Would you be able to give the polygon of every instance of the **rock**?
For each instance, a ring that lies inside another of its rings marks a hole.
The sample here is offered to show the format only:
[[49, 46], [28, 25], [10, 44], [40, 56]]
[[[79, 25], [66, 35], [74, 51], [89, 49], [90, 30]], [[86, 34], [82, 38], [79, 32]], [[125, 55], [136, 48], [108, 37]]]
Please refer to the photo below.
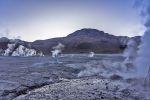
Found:
[[1, 38], [0, 39], [0, 43], [7, 43], [11, 40], [7, 39], [9, 38], [3, 37]]
[[3, 50], [7, 49], [7, 44], [9, 43], [9, 39], [5, 37], [1, 37], [3, 38], [0, 38], [0, 49], [4, 49]]
[[111, 77], [110, 75], [110, 79], [115, 80], [120, 80], [124, 78], [119, 75], [113, 74]]
[[[136, 95], [136, 98], [140, 99], [144, 99], [139, 96], [137, 92], [133, 91], [130, 89], [128, 89], [128, 84], [124, 84], [123, 82], [113, 82], [106, 79], [90, 78], [86, 78], [84, 79], [75, 79], [59, 82], [61, 83], [57, 83], [45, 86], [41, 88], [31, 91], [27, 94], [22, 96], [22, 95], [14, 99], [15, 100], [103, 100], [133, 100], [133, 99]], [[105, 87], [108, 86], [108, 88]], [[130, 92], [131, 90], [132, 92], [132, 93]], [[124, 89], [125, 88], [127, 89]]]

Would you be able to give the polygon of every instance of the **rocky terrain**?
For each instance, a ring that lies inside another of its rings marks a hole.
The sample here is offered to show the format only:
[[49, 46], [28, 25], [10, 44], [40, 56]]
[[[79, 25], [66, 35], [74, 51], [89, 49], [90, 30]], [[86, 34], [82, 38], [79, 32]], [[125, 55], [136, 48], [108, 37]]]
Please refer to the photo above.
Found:
[[44, 87], [31, 91], [26, 95], [20, 96], [13, 100], [143, 100], [146, 98], [139, 92], [138, 92], [132, 88], [130, 84], [122, 82], [123, 81], [112, 81], [108, 79], [103, 79], [97, 78], [93, 77], [95, 78], [76, 79], [70, 80], [66, 80], [59, 82], [61, 83], [57, 83], [50, 85], [44, 86]]
[[149, 99], [149, 88], [144, 86], [144, 79], [139, 79], [133, 78], [129, 75], [133, 73], [124, 71], [125, 67], [121, 65], [125, 58], [120, 54], [97, 54], [93, 57], [88, 57], [88, 54], [63, 54], [59, 59], [60, 63], [55, 63], [55, 59], [51, 57], [0, 57], [0, 100], [80, 100], [137, 100], [144, 100]]
[[[65, 37], [49, 39], [47, 40], [39, 40], [32, 42], [28, 42], [17, 39], [0, 38], [0, 100], [143, 100], [150, 99], [149, 74], [147, 78], [139, 77], [141, 78], [134, 77], [133, 59], [136, 54], [137, 48], [140, 43], [140, 37], [138, 36], [130, 38], [125, 36], [114, 36], [95, 29], [81, 29]], [[124, 50], [129, 54], [123, 53], [125, 54], [120, 53]], [[97, 54], [99, 53], [111, 53], [109, 54]], [[111, 54], [113, 53], [119, 53], [121, 54]], [[47, 56], [51, 54], [52, 52], [52, 56]], [[63, 49], [63, 54], [61, 54]], [[128, 59], [131, 58], [132, 60]], [[136, 43], [136, 45], [133, 44]]]
[[[44, 40], [37, 40], [33, 42], [28, 42], [17, 39], [14, 40], [5, 38], [6, 37], [0, 38], [0, 53], [1, 53], [8, 48], [7, 44], [12, 44], [16, 43], [16, 47], [17, 46], [21, 45], [27, 48], [33, 49], [37, 51], [37, 52], [41, 52], [45, 55], [49, 55], [51, 53], [52, 47], [58, 45], [56, 44], [61, 43], [65, 45], [64, 53], [80, 53], [91, 52], [91, 51], [99, 53], [115, 53], [122, 52], [126, 46], [127, 42], [130, 38], [126, 36], [117, 36], [111, 35], [102, 31], [96, 30], [98, 29], [92, 29], [86, 28], [84, 29], [78, 30], [72, 33], [65, 37], [55, 38]], [[140, 36], [135, 36], [137, 37], [131, 37], [134, 38], [139, 44], [140, 42]]]

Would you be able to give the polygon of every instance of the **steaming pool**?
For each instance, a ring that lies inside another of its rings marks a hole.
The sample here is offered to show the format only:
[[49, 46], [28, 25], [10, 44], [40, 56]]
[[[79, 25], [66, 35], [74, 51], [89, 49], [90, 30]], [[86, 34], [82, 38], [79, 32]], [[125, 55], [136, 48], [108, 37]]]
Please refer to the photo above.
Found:
[[59, 59], [60, 63], [56, 64], [51, 62], [55, 62], [53, 58], [49, 56], [43, 57], [0, 57], [0, 100], [13, 100], [11, 99], [18, 100], [43, 100], [44, 98], [47, 100], [60, 100], [58, 99], [67, 100], [77, 98], [74, 100], [85, 99], [90, 100], [94, 98], [104, 98], [104, 100], [145, 100], [149, 98], [150, 93], [149, 88], [144, 88], [143, 83], [144, 79], [140, 78], [135, 78], [125, 77], [127, 73], [128, 77], [129, 76], [128, 72], [124, 71], [124, 66], [121, 65], [125, 58], [120, 54], [97, 54], [91, 58], [86, 55], [88, 54], [63, 54]]

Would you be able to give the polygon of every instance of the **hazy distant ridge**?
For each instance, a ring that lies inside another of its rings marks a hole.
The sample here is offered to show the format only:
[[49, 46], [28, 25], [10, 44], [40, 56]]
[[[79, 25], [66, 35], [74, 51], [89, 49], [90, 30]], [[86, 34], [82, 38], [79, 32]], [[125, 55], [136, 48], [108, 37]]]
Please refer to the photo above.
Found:
[[[42, 51], [45, 54], [50, 54], [50, 52], [53, 46], [58, 45], [56, 44], [60, 42], [62, 43], [66, 46], [64, 52], [65, 53], [77, 53], [88, 52], [92, 51], [102, 53], [115, 53], [122, 52], [125, 47], [127, 42], [130, 38], [126, 36], [115, 36], [108, 33], [103, 32], [96, 29], [84, 28], [85, 29], [78, 30], [72, 33], [65, 37], [58, 38], [54, 38], [45, 40], [37, 40], [33, 42], [28, 42], [20, 40], [19, 40], [18, 44], [20, 44], [26, 47], [34, 49], [38, 51]], [[4, 37], [2, 38], [0, 38], [0, 49], [6, 50], [5, 49], [7, 48], [7, 44], [15, 42], [15, 40], [11, 40]], [[135, 36], [137, 37], [132, 37], [135, 38], [139, 43], [140, 41], [140, 36]]]

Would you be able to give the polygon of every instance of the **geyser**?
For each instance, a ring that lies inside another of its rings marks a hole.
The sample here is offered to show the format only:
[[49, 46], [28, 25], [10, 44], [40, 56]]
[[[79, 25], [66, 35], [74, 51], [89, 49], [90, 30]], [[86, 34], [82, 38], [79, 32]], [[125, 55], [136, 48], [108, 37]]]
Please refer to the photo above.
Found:
[[138, 65], [136, 65], [138, 69], [137, 72], [138, 70], [138, 75], [141, 76], [146, 76], [148, 70], [150, 65], [150, 50], [149, 52], [150, 44], [149, 45], [150, 37], [150, 30], [147, 30], [142, 38], [142, 44], [141, 44], [139, 52], [138, 51], [139, 56], [137, 57], [136, 64]]
[[65, 46], [61, 43], [58, 43], [58, 45], [53, 47], [52, 49], [54, 49], [50, 52], [52, 52], [52, 56], [57, 64], [58, 62], [59, 64], [58, 58]]
[[91, 58], [95, 56], [95, 53], [94, 52], [90, 52], [88, 56], [89, 57]]
[[123, 63], [126, 67], [127, 71], [129, 71], [129, 70], [134, 68], [135, 67], [134, 63], [137, 56], [138, 45], [137, 41], [133, 38], [131, 38], [127, 43], [127, 47], [124, 52], [124, 57], [126, 58]]
[[138, 56], [135, 63], [137, 67], [138, 71], [137, 69], [137, 75], [140, 77], [146, 77], [146, 75], [147, 75], [150, 64], [150, 53], [149, 48], [150, 50], [150, 43], [149, 45], [150, 41], [150, 1], [148, 0], [144, 0], [142, 8], [142, 17], [144, 17], [144, 22], [145, 20], [144, 24], [146, 28], [146, 30], [143, 36], [142, 37], [142, 42], [139, 49], [138, 54]]

